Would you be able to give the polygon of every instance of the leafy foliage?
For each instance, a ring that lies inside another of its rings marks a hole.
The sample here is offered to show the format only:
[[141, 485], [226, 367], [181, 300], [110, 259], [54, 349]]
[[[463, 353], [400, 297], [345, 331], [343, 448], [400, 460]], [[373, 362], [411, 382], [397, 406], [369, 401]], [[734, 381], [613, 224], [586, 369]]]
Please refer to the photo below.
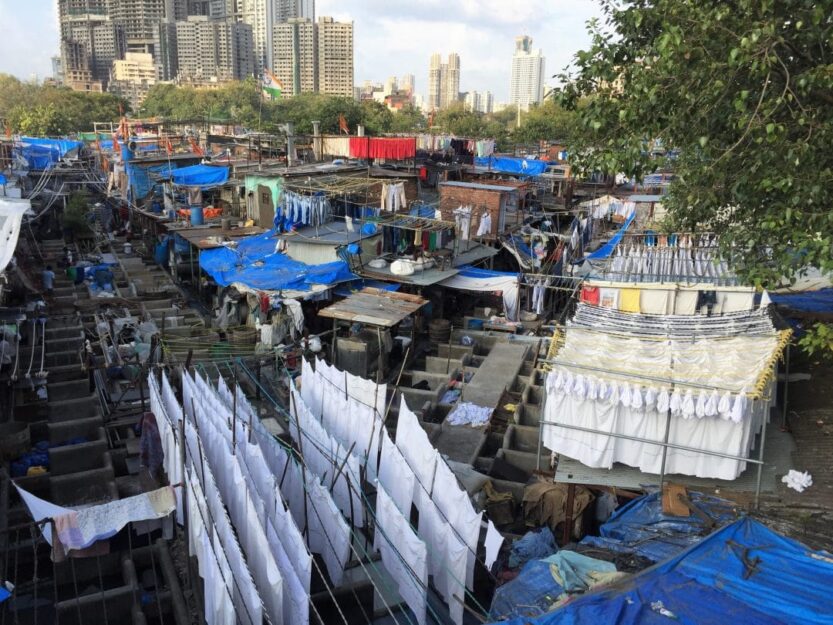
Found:
[[126, 110], [127, 104], [115, 95], [107, 94], [76, 92], [66, 88], [22, 82], [16, 78], [5, 74], [0, 74], [0, 116], [4, 117], [12, 131], [21, 133], [41, 136], [66, 134], [70, 132], [92, 130], [94, 122], [117, 121], [120, 115], [119, 108], [120, 102]]
[[89, 209], [89, 195], [83, 191], [76, 191], [71, 194], [68, 200], [67, 206], [63, 215], [63, 228], [72, 232], [76, 235], [79, 235], [91, 232], [87, 216]]
[[651, 155], [657, 145], [679, 151], [673, 166], [678, 175], [666, 203], [678, 228], [689, 230], [708, 228], [720, 233], [738, 271], [756, 284], [770, 284], [811, 264], [825, 271], [833, 270], [833, 213], [830, 209], [830, 185], [833, 175], [833, 1], [775, 0], [632, 0], [627, 2], [603, 0], [604, 22], [591, 22], [592, 47], [576, 54], [574, 73], [562, 77], [565, 85], [558, 94], [559, 102], [579, 115], [570, 150], [576, 166], [583, 170], [621, 171], [639, 177], [665, 164]]

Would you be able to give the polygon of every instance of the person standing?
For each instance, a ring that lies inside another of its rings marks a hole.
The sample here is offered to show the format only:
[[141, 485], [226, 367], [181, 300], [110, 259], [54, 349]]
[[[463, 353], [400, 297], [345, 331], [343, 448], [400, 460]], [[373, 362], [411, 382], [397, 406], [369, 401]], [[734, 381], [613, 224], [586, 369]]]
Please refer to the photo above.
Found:
[[46, 293], [51, 296], [53, 293], [55, 273], [53, 271], [51, 265], [47, 265], [45, 269], [42, 273], [42, 281], [43, 287]]

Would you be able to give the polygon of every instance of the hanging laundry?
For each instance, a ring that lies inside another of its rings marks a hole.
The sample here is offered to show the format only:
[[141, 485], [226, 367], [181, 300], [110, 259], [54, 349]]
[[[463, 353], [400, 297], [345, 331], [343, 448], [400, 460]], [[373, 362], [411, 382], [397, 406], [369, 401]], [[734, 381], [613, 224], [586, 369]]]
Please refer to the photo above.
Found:
[[454, 209], [453, 213], [456, 225], [456, 231], [460, 239], [467, 241], [470, 239], [470, 230], [472, 214], [472, 206], [460, 206], [456, 209]]
[[492, 233], [492, 222], [491, 215], [488, 210], [484, 210], [480, 217], [478, 228], [476, 233], [476, 237], [481, 237], [493, 234]]
[[600, 288], [599, 305], [606, 308], [611, 308], [615, 309], [618, 308], [619, 294], [619, 288]]
[[599, 305], [600, 301], [600, 291], [599, 287], [589, 286], [586, 285], [582, 287], [580, 298], [580, 301], [593, 305]]
[[619, 295], [619, 310], [623, 312], [636, 313], [640, 313], [640, 289], [630, 288], [621, 288]]

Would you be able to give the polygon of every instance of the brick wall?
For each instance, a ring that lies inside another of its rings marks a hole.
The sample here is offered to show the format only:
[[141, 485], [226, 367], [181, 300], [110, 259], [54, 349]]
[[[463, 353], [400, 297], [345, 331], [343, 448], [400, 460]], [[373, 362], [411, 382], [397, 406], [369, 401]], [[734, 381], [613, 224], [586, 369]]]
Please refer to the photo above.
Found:
[[493, 240], [497, 236], [500, 217], [501, 199], [505, 192], [482, 189], [440, 185], [440, 202], [439, 206], [444, 220], [454, 221], [453, 211], [462, 205], [469, 205], [473, 207], [471, 230], [472, 237], [477, 230], [480, 217], [485, 207], [491, 215], [492, 225], [491, 233], [483, 238]]

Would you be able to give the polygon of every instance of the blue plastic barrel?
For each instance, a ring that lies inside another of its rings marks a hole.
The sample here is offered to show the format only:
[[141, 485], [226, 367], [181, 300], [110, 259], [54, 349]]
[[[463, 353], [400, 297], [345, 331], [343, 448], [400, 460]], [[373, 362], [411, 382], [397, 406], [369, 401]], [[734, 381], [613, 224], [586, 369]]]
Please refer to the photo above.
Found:
[[167, 242], [158, 243], [155, 249], [155, 259], [156, 263], [162, 266], [168, 266], [168, 246]]
[[192, 226], [203, 225], [204, 223], [204, 215], [202, 206], [190, 206], [190, 220]]

